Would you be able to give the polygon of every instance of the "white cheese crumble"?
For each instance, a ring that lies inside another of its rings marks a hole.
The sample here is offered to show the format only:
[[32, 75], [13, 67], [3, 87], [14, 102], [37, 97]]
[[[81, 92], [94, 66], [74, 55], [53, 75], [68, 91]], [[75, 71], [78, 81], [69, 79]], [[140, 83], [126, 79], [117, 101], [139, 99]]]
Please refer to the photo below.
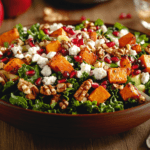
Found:
[[76, 55], [80, 52], [80, 48], [75, 45], [73, 45], [73, 46], [69, 48], [69, 55]]
[[81, 71], [82, 73], [85, 72], [89, 74], [90, 74], [91, 69], [91, 65], [83, 63], [81, 65]]
[[23, 53], [22, 52], [22, 47], [20, 45], [16, 46], [16, 45], [10, 49], [12, 50], [12, 51], [14, 55], [19, 54]]
[[44, 77], [42, 81], [45, 85], [53, 85], [57, 79], [55, 76], [51, 76], [49, 77]]
[[59, 23], [57, 23], [59, 24], [55, 23], [51, 25], [50, 26], [50, 31], [54, 31], [53, 32], [62, 27], [63, 27], [63, 24]]
[[46, 57], [50, 59], [52, 59], [56, 54], [56, 52], [49, 52]]
[[79, 78], [81, 78], [82, 74], [82, 71], [80, 70], [81, 71], [77, 71], [76, 77]]
[[33, 37], [34, 36], [30, 35], [28, 37], [29, 40], [30, 38], [33, 39]]
[[41, 56], [38, 54], [34, 54], [32, 58], [33, 63], [34, 62], [37, 62], [38, 60]]
[[41, 71], [41, 74], [44, 76], [50, 76], [52, 72], [50, 67], [47, 65], [45, 65]]
[[115, 42], [116, 45], [119, 46], [119, 43], [118, 38], [117, 38], [112, 35], [108, 34], [107, 36], [114, 42]]
[[150, 77], [150, 76], [148, 72], [142, 72], [140, 78], [141, 76], [141, 82], [144, 84], [148, 82]]
[[84, 39], [89, 39], [89, 34], [87, 34], [87, 33], [82, 31], [81, 33]]
[[29, 54], [36, 54], [37, 52], [40, 48], [39, 46], [34, 46], [36, 47], [30, 47], [28, 50]]
[[143, 40], [139, 43], [143, 45], [144, 43], [145, 45], [145, 41]]
[[121, 37], [129, 33], [130, 32], [126, 29], [121, 29], [119, 33], [119, 37]]
[[106, 77], [107, 75], [106, 69], [105, 71], [103, 68], [96, 68], [92, 71], [94, 75], [97, 80], [100, 80]]
[[48, 58], [43, 58], [45, 57], [40, 56], [37, 62], [37, 64], [41, 67], [39, 68], [43, 68], [48, 62]]
[[134, 50], [130, 50], [129, 53], [131, 55], [136, 56], [137, 54], [138, 53]]
[[26, 34], [27, 32], [27, 28], [25, 27], [23, 27], [23, 33]]
[[103, 32], [103, 33], [107, 32], [107, 27], [104, 25], [102, 25], [101, 28]]
[[103, 39], [98, 39], [97, 41], [96, 39], [95, 46], [97, 49], [100, 45], [105, 43], [105, 40]]
[[24, 57], [24, 55], [22, 54], [16, 54], [15, 57], [21, 59], [25, 58]]

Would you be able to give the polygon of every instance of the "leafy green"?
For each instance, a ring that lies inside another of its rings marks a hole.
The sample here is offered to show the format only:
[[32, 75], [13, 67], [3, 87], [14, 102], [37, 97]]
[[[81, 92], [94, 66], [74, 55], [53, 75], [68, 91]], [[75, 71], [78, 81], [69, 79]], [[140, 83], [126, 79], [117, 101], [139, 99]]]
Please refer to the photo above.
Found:
[[14, 105], [20, 106], [27, 109], [28, 107], [27, 99], [24, 98], [20, 96], [16, 96], [12, 93], [11, 92], [11, 97], [9, 98], [9, 102]]
[[101, 26], [105, 23], [100, 19], [97, 19], [94, 24], [96, 25], [94, 26]]
[[[35, 65], [34, 67], [24, 64], [22, 66], [18, 71], [19, 77], [22, 78], [23, 78], [28, 81], [32, 83], [34, 83], [37, 78], [40, 77], [39, 73], [40, 75], [40, 70], [38, 65]], [[30, 70], [34, 70], [35, 72], [35, 73], [33, 76], [29, 76], [25, 73]]]
[[145, 85], [146, 92], [150, 97], [150, 79]]
[[124, 102], [126, 110], [128, 108], [134, 107], [138, 105], [138, 101], [135, 99], [129, 98], [128, 100]]
[[142, 51], [136, 55], [136, 59], [140, 58], [143, 54], [146, 54], [146, 52], [143, 48]]
[[117, 22], [114, 24], [114, 26], [115, 28], [120, 31], [120, 30], [124, 29], [128, 29], [126, 27], [121, 24]]
[[4, 42], [4, 47], [8, 48], [9, 47], [9, 43], [8, 42]]
[[129, 82], [130, 83], [133, 85], [135, 85], [135, 83], [136, 82], [132, 81], [131, 76], [127, 76], [127, 82], [125, 84], [126, 86]]
[[83, 72], [80, 79], [79, 80], [80, 84], [81, 83], [88, 79], [89, 78], [90, 78], [89, 74], [85, 72]]
[[140, 32], [134, 32], [135, 38], [136, 36], [136, 41], [137, 43], [141, 43], [143, 41], [146, 43], [150, 42], [149, 41], [149, 39], [146, 34], [140, 35]]
[[117, 63], [111, 63], [110, 66], [110, 68], [117, 68], [118, 67]]
[[5, 83], [2, 91], [3, 92], [4, 92], [10, 89], [10, 88], [16, 83], [12, 81], [8, 81], [7, 83], [6, 81], [6, 85]]

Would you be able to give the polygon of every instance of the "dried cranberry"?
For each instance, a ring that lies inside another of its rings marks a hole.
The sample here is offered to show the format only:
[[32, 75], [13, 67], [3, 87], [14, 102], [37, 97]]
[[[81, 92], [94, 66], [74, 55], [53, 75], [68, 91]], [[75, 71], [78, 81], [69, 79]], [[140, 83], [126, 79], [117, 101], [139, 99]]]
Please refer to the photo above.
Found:
[[96, 88], [100, 86], [99, 85], [98, 83], [92, 83], [92, 88]]
[[107, 57], [105, 57], [104, 60], [105, 62], [110, 64], [111, 63], [113, 62]]
[[72, 78], [76, 76], [77, 72], [78, 71], [74, 70], [70, 73], [70, 78]]
[[1, 58], [0, 62], [6, 63], [9, 59], [6, 57], [2, 59]]
[[35, 75], [35, 71], [33, 70], [28, 70], [30, 71], [26, 71], [26, 75], [31, 76]]
[[112, 41], [105, 44], [109, 47], [111, 47], [115, 46], [115, 42]]
[[83, 21], [87, 19], [86, 18], [85, 16], [81, 16], [81, 19], [79, 20]]
[[115, 56], [113, 57], [111, 57], [112, 62], [118, 62], [119, 60], [119, 58]]
[[125, 19], [127, 17], [126, 13], [122, 13], [119, 15], [119, 19]]
[[64, 71], [63, 76], [64, 78], [68, 78], [69, 76], [69, 72], [68, 71]]
[[40, 86], [40, 85], [42, 81], [42, 77], [40, 77], [36, 79], [35, 84], [35, 85]]
[[80, 62], [82, 61], [82, 57], [80, 56], [74, 56], [75, 61]]
[[64, 79], [60, 79], [59, 81], [58, 79], [58, 83], [64, 83], [68, 80]]
[[133, 68], [134, 70], [139, 68], [139, 65], [137, 64], [133, 64], [132, 66], [132, 70]]
[[118, 37], [119, 36], [119, 32], [118, 31], [114, 31], [113, 34], [114, 36]]

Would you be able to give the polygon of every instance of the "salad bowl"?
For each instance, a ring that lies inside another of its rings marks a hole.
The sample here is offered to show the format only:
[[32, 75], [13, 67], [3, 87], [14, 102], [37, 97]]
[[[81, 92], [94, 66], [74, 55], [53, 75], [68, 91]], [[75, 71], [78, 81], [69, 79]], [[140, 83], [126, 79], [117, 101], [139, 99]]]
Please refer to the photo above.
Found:
[[[53, 137], [76, 138], [97, 138], [102, 136], [120, 133], [131, 129], [141, 124], [149, 119], [150, 119], [150, 102], [146, 102], [143, 104], [130, 108], [123, 110], [112, 112], [98, 113], [100, 114], [94, 113], [96, 114], [67, 114], [51, 113], [32, 110], [19, 107], [11, 104], [3, 100], [0, 100], [0, 120], [4, 121], [17, 128], [28, 132], [31, 133], [48, 136]], [[65, 21], [60, 23], [67, 25], [75, 25], [80, 23], [80, 21]], [[131, 29], [130, 29], [129, 29], [131, 33], [136, 31], [135, 30]], [[104, 24], [107, 26], [113, 26], [113, 24]]]

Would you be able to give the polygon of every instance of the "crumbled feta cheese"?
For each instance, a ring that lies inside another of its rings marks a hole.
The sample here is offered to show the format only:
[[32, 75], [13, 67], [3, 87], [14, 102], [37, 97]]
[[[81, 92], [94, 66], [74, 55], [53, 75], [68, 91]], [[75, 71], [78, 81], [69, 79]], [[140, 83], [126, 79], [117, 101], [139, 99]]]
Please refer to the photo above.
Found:
[[105, 43], [105, 40], [103, 39], [98, 39], [97, 41], [96, 39], [95, 46], [97, 49], [100, 45]]
[[10, 49], [12, 50], [12, 51], [14, 55], [19, 54], [23, 53], [22, 52], [22, 47], [20, 45], [16, 46], [16, 45]]
[[34, 36], [30, 35], [28, 37], [29, 40], [30, 38], [33, 39], [33, 37]]
[[122, 29], [121, 31], [120, 29], [119, 37], [121, 37], [129, 33], [130, 32], [126, 29]]
[[76, 72], [78, 73], [76, 74], [77, 78], [81, 78], [82, 74], [82, 71], [81, 70]]
[[0, 50], [0, 55], [4, 55], [3, 54]]
[[52, 76], [48, 77], [44, 77], [42, 81], [45, 85], [53, 85], [55, 82], [57, 78], [55, 76]]
[[82, 73], [85, 72], [89, 74], [90, 74], [91, 69], [91, 65], [83, 63], [81, 65], [81, 71]]
[[71, 28], [74, 29], [75, 27], [71, 25], [67, 25], [67, 28]]
[[[33, 63], [34, 62], [37, 62], [41, 56], [38, 54], [34, 54], [32, 58]], [[30, 55], [30, 54], [29, 53], [29, 55]]]
[[23, 33], [26, 34], [27, 32], [27, 28], [25, 27], [23, 27]]
[[25, 58], [24, 57], [24, 55], [22, 54], [16, 54], [15, 57], [21, 59]]
[[74, 63], [69, 63], [73, 66], [74, 66]]
[[144, 43], [145, 45], [145, 41], [143, 40], [139, 43], [143, 45]]
[[47, 64], [48, 60], [48, 58], [43, 58], [45, 57], [40, 56], [37, 62], [37, 63], [40, 67], [41, 68], [42, 68]]
[[73, 46], [69, 48], [69, 55], [76, 55], [80, 52], [80, 48], [75, 45], [73, 45]]
[[60, 28], [64, 26], [60, 23], [56, 24], [58, 23], [54, 23], [53, 25], [50, 25], [50, 29], [51, 31], [55, 31]]
[[101, 28], [103, 32], [103, 33], [107, 32], [107, 27], [104, 25], [102, 25]]
[[92, 71], [94, 75], [97, 80], [100, 80], [106, 77], [107, 75], [106, 69], [105, 71], [103, 68], [96, 68]]
[[37, 52], [40, 48], [39, 46], [34, 46], [36, 47], [30, 47], [28, 50], [29, 54], [36, 54]]
[[52, 72], [50, 67], [47, 65], [46, 66], [45, 65], [41, 71], [41, 74], [44, 76], [50, 76]]
[[81, 33], [84, 39], [89, 39], [89, 34], [87, 33], [82, 31]]
[[140, 78], [141, 76], [141, 82], [144, 84], [148, 82], [150, 77], [150, 76], [148, 72], [142, 72]]
[[131, 55], [136, 56], [137, 54], [138, 53], [134, 50], [130, 50], [129, 53]]
[[42, 53], [41, 57], [42, 56], [43, 57], [47, 57], [46, 53]]
[[46, 57], [50, 59], [52, 59], [56, 54], [56, 52], [49, 52]]
[[91, 48], [95, 48], [95, 42], [91, 40], [92, 41], [87, 42], [87, 45], [91, 47]]

